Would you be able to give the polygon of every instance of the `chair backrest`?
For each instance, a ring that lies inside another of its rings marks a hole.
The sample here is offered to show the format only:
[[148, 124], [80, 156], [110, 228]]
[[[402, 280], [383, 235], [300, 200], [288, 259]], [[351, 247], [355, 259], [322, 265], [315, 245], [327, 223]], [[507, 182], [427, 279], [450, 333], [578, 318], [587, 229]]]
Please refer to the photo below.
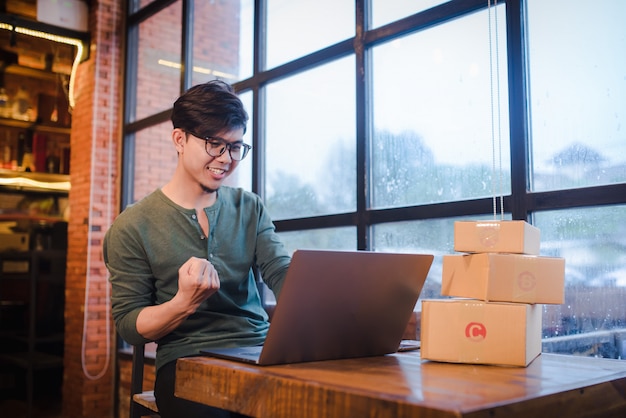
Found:
[[143, 416], [149, 416], [158, 417], [158, 408], [155, 400], [153, 391], [143, 391], [144, 372], [145, 360], [145, 345], [132, 346], [132, 361], [131, 374], [130, 397], [130, 418], [139, 418]]

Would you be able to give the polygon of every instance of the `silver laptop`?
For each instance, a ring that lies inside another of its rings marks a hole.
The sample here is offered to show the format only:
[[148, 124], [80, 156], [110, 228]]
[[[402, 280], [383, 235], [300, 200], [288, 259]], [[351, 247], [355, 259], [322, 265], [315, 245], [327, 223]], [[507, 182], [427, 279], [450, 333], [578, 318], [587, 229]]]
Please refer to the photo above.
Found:
[[398, 351], [406, 327], [423, 286], [433, 260], [433, 255], [351, 251], [297, 250], [294, 254], [263, 346], [201, 350], [202, 354], [261, 365], [270, 365], [384, 355]]

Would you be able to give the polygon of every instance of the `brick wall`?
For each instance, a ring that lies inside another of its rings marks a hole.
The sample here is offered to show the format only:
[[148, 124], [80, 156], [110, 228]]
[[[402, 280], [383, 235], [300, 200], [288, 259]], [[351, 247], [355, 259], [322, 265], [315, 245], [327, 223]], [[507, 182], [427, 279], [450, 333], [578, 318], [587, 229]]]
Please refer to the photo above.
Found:
[[118, 210], [117, 187], [117, 160], [120, 131], [120, 96], [123, 83], [120, 75], [122, 46], [120, 1], [115, 0], [90, 1], [89, 25], [91, 36], [90, 58], [80, 65], [76, 80], [76, 104], [72, 117], [70, 176], [72, 187], [69, 195], [70, 217], [68, 228], [68, 251], [66, 284], [64, 380], [63, 385], [63, 417], [112, 417], [114, 408], [115, 354], [114, 327], [110, 319], [107, 274], [102, 258], [101, 247], [103, 235]]
[[[137, 119], [155, 114], [170, 108], [180, 93], [181, 83], [181, 75], [179, 67], [156, 64], [161, 60], [166, 60], [173, 64], [180, 62], [182, 43], [181, 34], [182, 2], [176, 2], [154, 16], [142, 22], [138, 30], [140, 52], [137, 58], [138, 81], [134, 87], [137, 94], [135, 114]], [[238, 73], [239, 63], [239, 21], [232, 16], [237, 16], [240, 6], [238, 1], [223, 1], [219, 2], [199, 1], [194, 5], [194, 26], [193, 66], [203, 68], [202, 72], [194, 71], [192, 84], [197, 84], [219, 76], [229, 82], [235, 81], [224, 75]], [[169, 180], [177, 164], [177, 156], [171, 140], [171, 124], [169, 121], [138, 132], [135, 137], [136, 160], [132, 163], [135, 171], [133, 200], [139, 200]]]

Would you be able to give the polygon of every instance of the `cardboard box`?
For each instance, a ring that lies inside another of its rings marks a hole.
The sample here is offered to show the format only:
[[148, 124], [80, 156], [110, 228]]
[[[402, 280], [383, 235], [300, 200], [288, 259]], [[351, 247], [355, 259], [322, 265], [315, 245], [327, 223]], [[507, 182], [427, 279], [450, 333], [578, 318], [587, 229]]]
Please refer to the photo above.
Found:
[[442, 290], [441, 295], [480, 299], [487, 301], [496, 301], [526, 303], [559, 304], [564, 303], [564, 289], [565, 259], [559, 258], [514, 254], [481, 253], [462, 255], [443, 255]]
[[87, 2], [80, 0], [37, 0], [37, 19], [38, 21], [65, 28], [84, 32], [88, 31], [88, 9]]
[[26, 233], [0, 233], [0, 251], [29, 251], [29, 235]]
[[492, 252], [499, 253], [514, 253], [521, 254], [538, 255], [540, 250], [540, 230], [524, 221], [493, 221], [457, 221], [454, 225], [454, 250], [459, 252], [478, 253]]
[[30, 264], [28, 260], [3, 260], [0, 269], [2, 273], [16, 274], [23, 273], [28, 273]]
[[487, 302], [469, 299], [422, 300], [421, 327], [421, 355], [422, 359], [446, 362], [519, 366], [526, 366], [541, 353], [542, 305], [498, 302]]

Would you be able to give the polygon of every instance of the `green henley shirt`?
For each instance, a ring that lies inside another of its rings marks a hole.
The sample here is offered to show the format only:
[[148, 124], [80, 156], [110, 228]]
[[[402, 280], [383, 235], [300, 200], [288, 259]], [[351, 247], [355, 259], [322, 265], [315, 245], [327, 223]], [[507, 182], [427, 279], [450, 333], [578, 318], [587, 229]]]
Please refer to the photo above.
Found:
[[290, 260], [290, 256], [276, 235], [274, 226], [260, 198], [255, 194], [239, 189], [223, 186], [218, 190], [216, 204], [204, 209], [209, 221], [209, 238], [205, 237], [197, 220], [195, 210], [181, 207], [170, 200], [160, 189], [124, 210], [106, 233], [103, 246], [104, 260], [109, 271], [112, 288], [112, 313], [118, 333], [128, 343], [135, 345], [150, 342], [137, 332], [136, 319], [143, 307], [167, 302], [178, 290], [178, 268], [192, 256], [208, 259], [219, 273], [220, 290], [211, 296], [175, 330], [158, 340], [156, 363], [157, 368], [180, 357], [198, 354], [201, 348], [238, 346], [263, 344], [269, 325], [267, 314], [263, 308], [252, 270], [253, 265], [257, 266], [265, 283], [278, 297]]

